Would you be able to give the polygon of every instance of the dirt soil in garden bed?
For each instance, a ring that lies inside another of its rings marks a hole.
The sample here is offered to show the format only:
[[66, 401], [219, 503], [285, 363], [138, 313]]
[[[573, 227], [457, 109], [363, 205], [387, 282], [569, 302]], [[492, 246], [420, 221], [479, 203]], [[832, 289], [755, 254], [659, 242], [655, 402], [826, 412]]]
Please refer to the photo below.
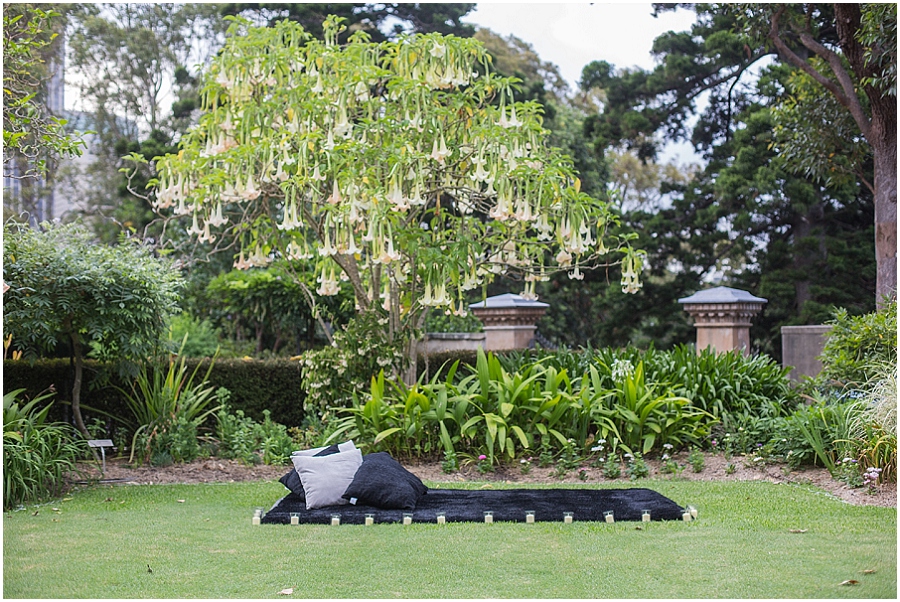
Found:
[[[706, 454], [703, 471], [695, 474], [687, 459], [687, 453], [674, 454], [674, 460], [685, 468], [676, 476], [660, 472], [661, 462], [647, 459], [651, 478], [711, 481], [751, 481], [758, 480], [816, 486], [851, 504], [897, 507], [897, 483], [886, 483], [878, 486], [874, 493], [870, 493], [864, 488], [850, 488], [845, 483], [834, 480], [826, 469], [817, 467], [789, 471], [785, 465], [748, 466], [747, 458], [739, 456], [726, 460], [722, 454]], [[107, 458], [106, 473], [101, 477], [108, 482], [126, 484], [156, 484], [199, 483], [277, 480], [289, 470], [287, 466], [244, 465], [234, 460], [208, 459], [166, 467], [130, 466], [125, 458]], [[507, 483], [542, 483], [549, 484], [594, 483], [612, 484], [628, 482], [625, 476], [615, 480], [605, 478], [599, 468], [583, 467], [586, 479], [579, 478], [579, 470], [570, 471], [563, 479], [555, 474], [555, 468], [539, 468], [535, 463], [528, 475], [522, 474], [518, 463], [497, 468], [492, 472], [480, 474], [475, 466], [463, 466], [458, 472], [450, 474], [443, 473], [440, 462], [402, 462], [408, 469], [424, 480], [439, 482], [485, 481]], [[98, 465], [85, 463], [79, 467], [85, 472], [81, 479], [101, 479]], [[734, 471], [729, 475], [726, 467], [733, 464]]]

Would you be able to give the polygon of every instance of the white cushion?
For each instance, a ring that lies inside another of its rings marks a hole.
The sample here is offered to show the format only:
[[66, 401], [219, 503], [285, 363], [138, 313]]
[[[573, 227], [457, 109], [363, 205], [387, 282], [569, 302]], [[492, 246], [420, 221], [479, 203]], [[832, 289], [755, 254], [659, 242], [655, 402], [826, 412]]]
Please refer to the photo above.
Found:
[[311, 509], [335, 505], [343, 505], [349, 502], [341, 497], [352, 482], [357, 471], [362, 463], [362, 455], [358, 448], [335, 454], [317, 457], [313, 456], [297, 455], [291, 457], [292, 461], [302, 483], [306, 498], [306, 508]]

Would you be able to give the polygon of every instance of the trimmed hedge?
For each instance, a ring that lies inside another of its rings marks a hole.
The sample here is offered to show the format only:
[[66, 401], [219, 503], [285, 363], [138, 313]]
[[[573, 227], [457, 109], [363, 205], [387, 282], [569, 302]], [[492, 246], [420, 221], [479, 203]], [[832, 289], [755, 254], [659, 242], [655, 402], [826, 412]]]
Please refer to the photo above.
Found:
[[[270, 409], [272, 420], [287, 426], [301, 426], [305, 416], [304, 407], [305, 393], [301, 386], [301, 370], [299, 362], [285, 359], [261, 360], [217, 359], [209, 378], [210, 386], [227, 388], [232, 393], [229, 405], [232, 411], [243, 410], [246, 416], [261, 422], [264, 418], [263, 410]], [[53, 384], [57, 392], [52, 415], [54, 420], [71, 422], [71, 409], [64, 401], [70, 400], [73, 377], [73, 370], [68, 359], [48, 359], [35, 362], [4, 360], [4, 392], [24, 387], [27, 398], [32, 398]], [[89, 359], [85, 364], [82, 400], [86, 423], [93, 417], [103, 418], [98, 412], [90, 412], [90, 407], [116, 416], [129, 415], [125, 402], [115, 386], [128, 390], [127, 380], [112, 376], [106, 379], [103, 374], [109, 372], [109, 366]], [[186, 364], [190, 372], [202, 361], [198, 375], [202, 375], [208, 367], [209, 359], [187, 359]]]

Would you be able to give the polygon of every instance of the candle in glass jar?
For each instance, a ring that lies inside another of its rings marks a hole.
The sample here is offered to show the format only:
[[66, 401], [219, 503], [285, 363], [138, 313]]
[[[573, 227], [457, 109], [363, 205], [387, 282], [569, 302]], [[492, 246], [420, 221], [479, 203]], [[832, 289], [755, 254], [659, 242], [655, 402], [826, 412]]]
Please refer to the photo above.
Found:
[[491, 511], [488, 511], [484, 512], [484, 522], [487, 524], [492, 524], [493, 522], [493, 514]]
[[261, 523], [262, 512], [262, 508], [257, 507], [254, 510], [252, 521], [252, 525], [260, 525]]
[[604, 512], [604, 518], [606, 523], [610, 524], [614, 523], [614, 515], [613, 511], [608, 511]]
[[332, 514], [331, 517], [331, 525], [334, 526], [338, 526], [340, 525], [340, 521], [341, 515], [339, 514]]
[[403, 518], [403, 523], [404, 525], [408, 525], [412, 524], [412, 514], [408, 513], [404, 513]]
[[691, 506], [688, 506], [688, 509], [691, 515], [692, 519], [696, 519], [698, 515], [698, 511], [695, 507]]
[[366, 514], [365, 517], [365, 524], [366, 526], [370, 526], [374, 524], [374, 514]]
[[685, 509], [682, 515], [683, 521], [685, 522], [689, 522], [693, 519], [689, 510]]
[[573, 521], [573, 513], [571, 512], [565, 512], [564, 515], [564, 523], [567, 524], [571, 524]]
[[525, 522], [529, 524], [531, 524], [535, 522], [535, 512], [533, 511], [526, 511]]
[[642, 522], [650, 522], [651, 518], [651, 515], [650, 510], [646, 509], [642, 511]]
[[445, 514], [443, 513], [438, 513], [436, 517], [437, 524], [445, 524], [446, 522]]
[[290, 516], [290, 524], [293, 525], [298, 525], [299, 523], [299, 514], [297, 513], [291, 513]]

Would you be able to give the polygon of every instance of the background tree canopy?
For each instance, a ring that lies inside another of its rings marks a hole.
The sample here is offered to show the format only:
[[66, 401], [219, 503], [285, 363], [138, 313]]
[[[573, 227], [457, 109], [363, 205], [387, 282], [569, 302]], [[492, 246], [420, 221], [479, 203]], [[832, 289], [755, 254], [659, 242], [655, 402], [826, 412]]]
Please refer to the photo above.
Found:
[[[541, 102], [549, 144], [571, 157], [583, 193], [607, 202], [621, 227], [611, 220], [609, 233], [632, 231], [640, 237], [634, 246], [647, 249], [645, 282], [638, 294], [625, 296], [613, 285], [622, 278], [618, 267], [581, 271], [582, 281], [561, 273], [535, 284], [535, 293], [553, 307], [538, 327], [556, 344], [669, 346], [693, 340], [693, 330], [677, 299], [716, 283], [750, 289], [770, 302], [755, 322], [753, 335], [761, 350], [780, 356], [780, 326], [822, 322], [840, 305], [854, 315], [872, 309], [885, 279], [879, 275], [874, 241], [891, 246], [890, 212], [896, 205], [896, 185], [885, 175], [896, 171], [896, 6], [885, 4], [840, 5], [656, 4], [655, 11], [692, 10], [697, 18], [690, 31], [661, 34], [652, 46], [659, 65], [649, 70], [616, 67], [601, 58], [585, 66], [576, 90], [570, 89], [555, 66], [543, 60], [526, 41], [462, 23], [474, 4], [374, 3], [335, 4], [285, 3], [176, 5], [172, 4], [60, 5], [58, 17], [36, 17], [42, 25], [29, 54], [15, 55], [5, 40], [5, 64], [30, 55], [21, 72], [44, 82], [51, 37], [65, 25], [70, 50], [66, 66], [80, 74], [81, 92], [93, 111], [78, 122], [96, 131], [98, 161], [76, 178], [90, 179], [91, 224], [104, 241], [113, 242], [124, 227], [172, 245], [190, 276], [184, 306], [219, 325], [206, 286], [231, 267], [230, 251], [214, 253], [216, 245], [187, 236], [188, 224], [165, 223], [141, 194], [152, 173], [134, 173], [130, 182], [120, 173], [123, 155], [134, 152], [153, 157], [177, 152], [184, 134], [198, 122], [202, 85], [197, 64], [208, 64], [224, 44], [225, 14], [244, 17], [261, 26], [287, 18], [321, 40], [323, 16], [334, 13], [347, 19], [340, 43], [356, 32], [377, 41], [395, 39], [402, 33], [438, 33], [477, 38], [492, 56], [492, 72], [522, 80], [507, 89], [513, 102]], [[688, 139], [702, 158], [703, 166], [660, 164], [657, 159], [663, 143]], [[297, 345], [267, 329], [261, 346], [294, 352]], [[521, 291], [522, 282], [502, 278], [487, 287], [487, 294]], [[21, 43], [27, 18], [5, 27]], [[324, 303], [320, 309], [340, 323], [347, 316]], [[28, 5], [9, 5], [4, 18], [13, 18]], [[459, 303], [475, 301], [486, 291], [472, 290]], [[295, 261], [295, 275], [310, 271]], [[325, 337], [321, 324], [311, 336]]]

